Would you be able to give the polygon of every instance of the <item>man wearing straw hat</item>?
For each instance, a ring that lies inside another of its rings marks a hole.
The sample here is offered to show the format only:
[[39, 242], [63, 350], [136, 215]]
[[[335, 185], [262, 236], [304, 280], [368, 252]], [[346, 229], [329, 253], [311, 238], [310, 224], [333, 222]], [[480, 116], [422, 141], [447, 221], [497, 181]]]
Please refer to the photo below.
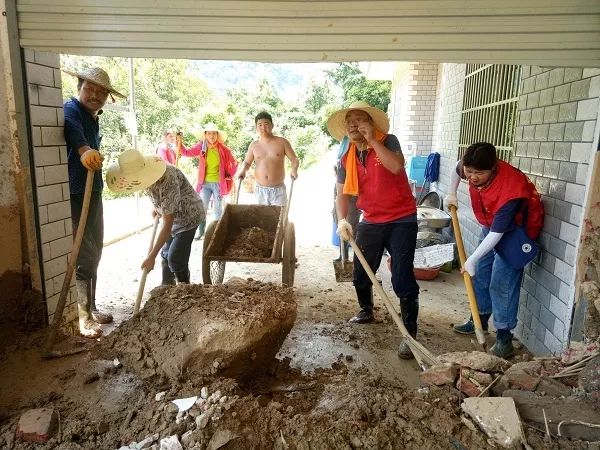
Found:
[[114, 96], [126, 98], [112, 87], [108, 74], [102, 69], [96, 67], [74, 72], [64, 70], [69, 74], [78, 78], [78, 98], [72, 97], [64, 105], [64, 132], [67, 149], [71, 210], [74, 234], [81, 216], [87, 171], [91, 170], [95, 171], [87, 222], [76, 266], [76, 287], [77, 291], [80, 333], [86, 337], [95, 338], [101, 335], [100, 323], [108, 323], [113, 320], [112, 315], [98, 311], [95, 302], [95, 295], [97, 279], [97, 270], [102, 253], [103, 239], [102, 177], [101, 172], [103, 157], [99, 151], [101, 138], [99, 130], [99, 117], [109, 95], [114, 102]]
[[[176, 139], [178, 152], [184, 156], [199, 158], [197, 181], [195, 189], [200, 196], [205, 209], [208, 210], [209, 203], [212, 197], [214, 208], [214, 220], [220, 220], [222, 213], [222, 198], [230, 193], [232, 186], [232, 178], [237, 170], [237, 163], [230, 149], [224, 143], [227, 138], [226, 132], [221, 130], [212, 122], [205, 125], [203, 132], [204, 138], [199, 142], [188, 149], [182, 145], [182, 135], [177, 135]], [[204, 220], [200, 225], [196, 239], [200, 239], [204, 233], [206, 223]]]
[[[336, 202], [338, 218], [338, 234], [348, 242], [353, 235], [352, 227], [347, 220], [350, 196], [357, 196], [357, 208], [363, 211], [363, 220], [357, 225], [356, 242], [374, 273], [378, 269], [385, 249], [391, 256], [392, 287], [399, 300], [404, 324], [412, 337], [416, 337], [417, 329], [419, 287], [414, 276], [413, 267], [417, 231], [416, 206], [404, 167], [404, 159], [398, 139], [389, 133], [389, 120], [383, 111], [364, 102], [356, 102], [349, 107], [336, 112], [328, 119], [327, 126], [331, 135], [341, 141], [344, 136], [348, 136], [350, 143], [347, 153], [341, 158], [338, 170], [338, 194]], [[355, 254], [353, 279], [360, 310], [349, 322], [355, 323], [368, 323], [373, 321], [373, 289], [371, 281]], [[398, 356], [406, 360], [414, 356], [403, 338], [398, 351]]]
[[166, 164], [158, 155], [144, 156], [138, 150], [130, 149], [121, 153], [118, 158], [118, 162], [109, 167], [106, 176], [107, 185], [111, 191], [119, 193], [135, 192], [145, 189], [154, 206], [154, 215], [162, 216], [162, 227], [150, 251], [140, 268], [150, 271], [154, 268], [156, 256], [160, 253], [162, 258], [162, 285], [190, 282], [189, 259], [194, 235], [199, 223], [205, 219], [205, 212], [200, 199], [183, 173], [177, 167]]

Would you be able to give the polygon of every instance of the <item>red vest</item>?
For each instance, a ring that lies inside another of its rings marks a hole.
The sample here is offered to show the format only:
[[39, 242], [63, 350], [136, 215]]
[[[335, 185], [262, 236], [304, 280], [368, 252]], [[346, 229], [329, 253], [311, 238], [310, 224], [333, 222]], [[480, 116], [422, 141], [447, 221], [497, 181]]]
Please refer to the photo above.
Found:
[[529, 237], [533, 239], [537, 238], [543, 225], [544, 211], [540, 196], [533, 184], [524, 173], [504, 161], [498, 161], [494, 178], [489, 185], [480, 190], [469, 184], [469, 193], [474, 214], [479, 223], [488, 228], [492, 225], [496, 212], [510, 200], [519, 199], [525, 199], [525, 205], [516, 215], [515, 219], [516, 225], [522, 225], [525, 217], [525, 229]]
[[[411, 190], [405, 170], [401, 170], [396, 176], [382, 165], [374, 150], [370, 150], [367, 154], [365, 166], [360, 163], [357, 155], [357, 163], [359, 192], [357, 202], [357, 208], [362, 210], [364, 219], [372, 223], [386, 223], [416, 214], [416, 202]], [[342, 165], [346, 168], [347, 153], [342, 159]]]

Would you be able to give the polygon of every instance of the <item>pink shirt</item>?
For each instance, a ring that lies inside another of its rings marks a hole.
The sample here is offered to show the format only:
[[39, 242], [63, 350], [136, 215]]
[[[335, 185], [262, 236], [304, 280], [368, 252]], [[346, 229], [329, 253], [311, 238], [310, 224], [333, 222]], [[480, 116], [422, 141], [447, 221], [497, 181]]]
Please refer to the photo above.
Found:
[[167, 163], [171, 165], [176, 165], [176, 154], [173, 148], [172, 148], [163, 142], [159, 146], [156, 151], [159, 156]]

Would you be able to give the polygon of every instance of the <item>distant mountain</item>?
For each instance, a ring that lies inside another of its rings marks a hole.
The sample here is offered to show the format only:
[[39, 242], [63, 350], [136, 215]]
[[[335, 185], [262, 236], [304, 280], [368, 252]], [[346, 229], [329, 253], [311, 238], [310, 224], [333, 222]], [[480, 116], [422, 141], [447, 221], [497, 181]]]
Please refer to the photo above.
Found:
[[334, 65], [330, 63], [273, 64], [253, 62], [229, 61], [203, 61], [193, 60], [189, 62], [190, 72], [205, 81], [210, 88], [221, 94], [226, 94], [229, 89], [241, 87], [246, 88], [253, 88], [260, 79], [266, 78], [284, 100], [293, 101], [303, 94], [307, 85], [313, 80], [320, 81], [325, 77], [324, 71], [331, 69]]

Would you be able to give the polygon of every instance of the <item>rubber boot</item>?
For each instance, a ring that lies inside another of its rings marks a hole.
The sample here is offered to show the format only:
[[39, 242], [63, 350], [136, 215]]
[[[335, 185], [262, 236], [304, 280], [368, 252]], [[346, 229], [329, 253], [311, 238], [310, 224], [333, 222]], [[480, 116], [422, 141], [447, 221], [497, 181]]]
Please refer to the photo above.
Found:
[[197, 232], [194, 238], [194, 240], [199, 240], [204, 236], [206, 225], [206, 220], [204, 220], [200, 222]]
[[190, 282], [190, 270], [185, 270], [187, 271], [183, 271], [175, 273], [175, 277], [177, 284], [189, 284]]
[[161, 262], [162, 270], [162, 285], [175, 285], [176, 281], [175, 276], [171, 270], [166, 259], [162, 258]]
[[355, 286], [355, 290], [357, 294], [358, 302], [361, 309], [356, 315], [349, 320], [350, 323], [356, 323], [360, 324], [369, 323], [374, 321], [373, 310], [373, 290], [371, 286], [367, 287], [359, 287]]
[[[399, 298], [402, 317], [403, 322], [411, 337], [416, 338], [417, 334], [417, 324], [419, 304], [418, 298], [409, 298], [405, 297], [403, 298]], [[398, 356], [402, 359], [412, 359], [414, 357], [406, 338], [402, 338], [398, 351]]]
[[97, 323], [92, 319], [91, 310], [92, 289], [91, 280], [76, 280], [76, 286], [78, 306], [78, 310], [80, 334], [84, 337], [91, 338], [97, 338], [102, 335], [102, 331]]
[[496, 342], [489, 351], [489, 353], [504, 359], [508, 358], [514, 355], [514, 348], [512, 344], [512, 333], [508, 330], [503, 330], [499, 329], [497, 332]]
[[[472, 314], [467, 322], [453, 327], [454, 331], [460, 334], [471, 335], [475, 334], [475, 326], [473, 321]], [[492, 314], [480, 314], [480, 319], [482, 324], [482, 328], [484, 332], [488, 333], [488, 321]]]
[[93, 277], [91, 281], [91, 314], [94, 321], [98, 323], [103, 324], [111, 323], [113, 320], [113, 315], [105, 312], [101, 312], [97, 309], [95, 301], [96, 299], [96, 293], [97, 277]]

